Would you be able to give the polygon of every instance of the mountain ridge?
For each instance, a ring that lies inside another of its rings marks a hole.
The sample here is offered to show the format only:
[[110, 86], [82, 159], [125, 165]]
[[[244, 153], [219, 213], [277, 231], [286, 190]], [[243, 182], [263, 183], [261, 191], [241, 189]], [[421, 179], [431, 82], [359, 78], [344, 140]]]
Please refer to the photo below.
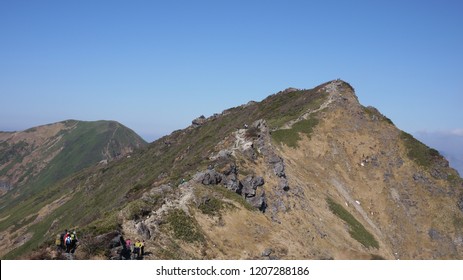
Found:
[[[9, 176], [10, 185], [17, 184], [19, 180], [23, 183], [30, 177], [34, 177], [34, 174], [38, 174], [50, 164], [60, 165], [67, 164], [70, 160], [75, 162], [67, 167], [69, 170], [68, 175], [75, 171], [87, 166], [100, 160], [111, 160], [122, 154], [129, 152], [134, 148], [142, 147], [146, 143], [132, 131], [118, 123], [114, 121], [101, 121], [89, 122], [73, 120], [68, 120], [60, 122], [48, 124], [27, 129], [23, 131], [16, 132], [0, 133], [0, 139], [3, 155], [1, 160], [2, 174], [2, 181], [5, 182]], [[125, 147], [119, 146], [118, 141], [115, 137], [120, 127], [122, 132], [120, 138], [132, 137], [134, 145]], [[94, 137], [94, 134], [104, 134], [111, 133], [107, 137], [107, 144], [99, 143], [100, 139]], [[89, 151], [97, 148], [98, 145], [102, 150], [102, 155], [94, 155]], [[23, 167], [30, 164], [34, 165], [27, 170], [15, 170], [15, 166]], [[88, 143], [82, 143], [76, 148], [73, 142], [84, 141]], [[61, 157], [60, 163], [52, 163]], [[88, 155], [80, 155], [85, 152]], [[59, 173], [56, 169], [53, 173]], [[78, 161], [73, 159], [79, 157]], [[28, 175], [33, 172], [32, 176]], [[65, 153], [60, 153], [64, 150]], [[34, 161], [39, 163], [34, 164]]]
[[[51, 188], [42, 205], [55, 205], [55, 209], [43, 217], [40, 222], [28, 227], [27, 219], [19, 227], [33, 236], [5, 257], [14, 258], [29, 252], [36, 246], [50, 242], [49, 236], [65, 228], [78, 227], [82, 243], [79, 258], [117, 258], [117, 246], [112, 248], [109, 241], [119, 233], [132, 239], [145, 239], [150, 259], [368, 259], [376, 258], [397, 259], [441, 259], [461, 257], [463, 210], [462, 182], [457, 173], [448, 167], [444, 158], [409, 135], [397, 129], [390, 120], [373, 107], [364, 107], [359, 103], [352, 86], [342, 80], [334, 80], [308, 90], [285, 90], [269, 96], [260, 102], [253, 102], [226, 110], [207, 118], [203, 117], [193, 120], [190, 126], [163, 137], [125, 158], [102, 166], [94, 166], [65, 179]], [[42, 258], [56, 258], [46, 245], [35, 252]], [[9, 218], [1, 214], [0, 227], [4, 233]], [[69, 211], [75, 212], [74, 219], [64, 215]]]

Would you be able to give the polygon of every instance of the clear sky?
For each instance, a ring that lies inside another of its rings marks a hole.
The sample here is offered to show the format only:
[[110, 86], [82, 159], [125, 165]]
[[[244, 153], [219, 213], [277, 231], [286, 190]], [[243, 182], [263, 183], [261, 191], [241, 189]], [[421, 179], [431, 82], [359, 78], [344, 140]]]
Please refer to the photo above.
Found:
[[34, 126], [68, 119], [91, 120], [107, 119], [116, 120], [133, 129], [149, 141], [189, 125], [192, 119], [201, 115], [207, 116], [252, 100], [259, 101], [269, 95], [289, 87], [310, 88], [339, 77], [353, 85], [362, 104], [375, 106], [400, 128], [409, 132], [460, 131], [463, 127], [463, 0], [410, 1], [294, 1], [290, 0], [272, 1], [134, 1], [70, 1], [0, 0], [0, 130], [22, 130]]

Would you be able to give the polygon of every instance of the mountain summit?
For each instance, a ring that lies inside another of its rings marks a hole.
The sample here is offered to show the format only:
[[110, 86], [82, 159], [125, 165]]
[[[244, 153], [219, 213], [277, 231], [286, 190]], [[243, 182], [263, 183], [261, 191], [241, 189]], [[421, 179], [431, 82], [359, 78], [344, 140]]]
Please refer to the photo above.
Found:
[[19, 241], [5, 238], [2, 242], [21, 242], [6, 257], [55, 258], [46, 245], [32, 253], [31, 249], [50, 240], [58, 232], [65, 228], [77, 227], [83, 244], [76, 258], [116, 258], [118, 247], [112, 240], [119, 235], [132, 239], [144, 239], [149, 259], [460, 259], [463, 255], [463, 203], [462, 180], [441, 155], [395, 127], [391, 120], [372, 107], [364, 107], [358, 101], [353, 88], [345, 81], [335, 80], [308, 90], [288, 89], [272, 95], [263, 100], [232, 108], [207, 118], [202, 116], [192, 121], [191, 126], [168, 135], [133, 153], [131, 157], [87, 169], [51, 186], [37, 197], [36, 211], [43, 214], [38, 222], [32, 211], [23, 210], [21, 223], [12, 225], [9, 208], [0, 212], [0, 229], [3, 235], [11, 236], [22, 230], [25, 237]]
[[118, 123], [113, 121], [105, 121], [87, 122], [71, 120], [31, 128], [21, 132], [0, 132], [0, 166], [1, 170], [0, 181], [1, 191], [5, 192], [30, 183], [35, 180], [45, 180], [52, 183], [82, 169], [100, 161], [110, 161], [131, 152], [135, 149], [143, 147], [147, 143], [132, 131]]

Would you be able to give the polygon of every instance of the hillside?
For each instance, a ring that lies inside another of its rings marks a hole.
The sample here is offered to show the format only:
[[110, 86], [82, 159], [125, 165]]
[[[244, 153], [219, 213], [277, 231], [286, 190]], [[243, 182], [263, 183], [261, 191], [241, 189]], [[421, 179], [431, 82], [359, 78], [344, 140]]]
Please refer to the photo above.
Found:
[[[32, 128], [19, 132], [0, 132], [0, 194], [3, 195], [0, 199], [1, 210], [2, 216], [13, 211], [15, 215], [6, 220], [10, 224], [20, 224], [20, 219], [25, 218], [15, 213], [21, 213], [25, 206], [24, 202], [33, 197], [37, 203], [39, 197], [48, 189], [59, 181], [76, 172], [98, 163], [107, 163], [120, 158], [132, 152], [136, 149], [144, 147], [147, 143], [132, 131], [117, 122], [108, 121], [85, 122], [81, 121], [70, 120]], [[29, 213], [34, 213], [25, 207]]]
[[62, 122], [31, 128], [21, 132], [0, 132], [0, 181], [2, 186], [1, 191], [3, 192], [38, 181], [38, 186], [46, 183], [51, 184], [77, 171], [103, 160], [108, 161], [118, 158], [146, 144], [141, 138], [132, 131], [118, 123], [108, 121], [86, 122], [69, 120]]
[[19, 225], [12, 225], [4, 213], [0, 217], [1, 236], [12, 235], [22, 228], [25, 236], [17, 247], [2, 258], [54, 258], [50, 248], [53, 235], [65, 228], [77, 228], [82, 242], [76, 258], [110, 258], [114, 253], [110, 240], [120, 232], [126, 237], [145, 239], [148, 259], [437, 259], [458, 259], [463, 257], [463, 203], [462, 180], [441, 155], [395, 127], [392, 122], [373, 107], [364, 107], [359, 103], [352, 87], [346, 82], [335, 80], [309, 90], [288, 89], [270, 96], [261, 102], [252, 102], [209, 117], [198, 117], [189, 128], [176, 131], [123, 159], [87, 169], [56, 184], [40, 194], [40, 204], [35, 206], [33, 197], [23, 203], [41, 214], [39, 221], [28, 211]]

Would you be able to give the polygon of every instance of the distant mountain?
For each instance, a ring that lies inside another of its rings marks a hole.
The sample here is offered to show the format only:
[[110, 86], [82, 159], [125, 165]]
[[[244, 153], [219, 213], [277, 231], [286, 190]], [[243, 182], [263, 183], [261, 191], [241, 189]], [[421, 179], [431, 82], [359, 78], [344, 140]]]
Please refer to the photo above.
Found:
[[59, 258], [52, 245], [55, 234], [66, 228], [76, 228], [81, 243], [74, 257], [80, 259], [110, 259], [119, 257], [119, 236], [132, 239], [145, 239], [146, 259], [461, 259], [463, 255], [463, 181], [439, 152], [423, 144], [407, 133], [396, 128], [391, 120], [372, 107], [364, 107], [359, 103], [352, 87], [344, 81], [335, 80], [308, 90], [290, 88], [272, 95], [260, 102], [250, 102], [207, 118], [202, 116], [192, 121], [191, 126], [174, 132], [119, 160], [91, 167], [74, 174], [13, 205], [0, 209], [1, 258]]
[[83, 169], [101, 161], [107, 162], [121, 157], [133, 151], [146, 145], [145, 141], [138, 136], [133, 131], [114, 121], [104, 121], [88, 122], [69, 120], [61, 122], [32, 128], [19, 132], [0, 132], [0, 195], [12, 191], [11, 197], [38, 192], [75, 172]]

